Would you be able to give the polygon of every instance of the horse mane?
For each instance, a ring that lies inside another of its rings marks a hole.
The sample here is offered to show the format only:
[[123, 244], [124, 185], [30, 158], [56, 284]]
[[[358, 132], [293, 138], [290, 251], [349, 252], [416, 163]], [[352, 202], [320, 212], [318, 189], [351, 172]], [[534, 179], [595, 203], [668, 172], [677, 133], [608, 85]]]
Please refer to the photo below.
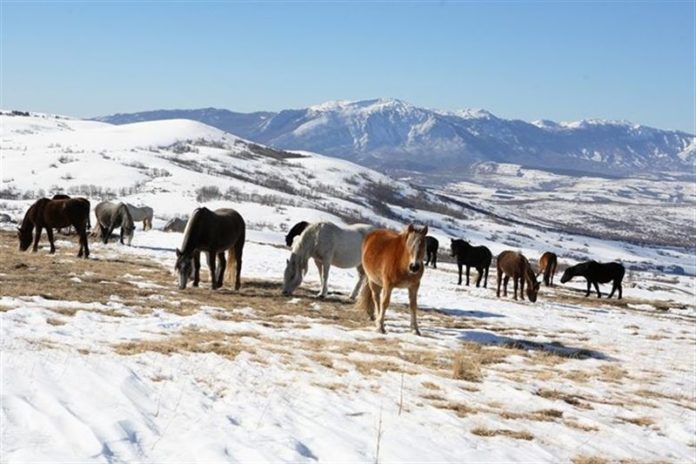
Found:
[[128, 227], [132, 227], [134, 226], [134, 222], [131, 215], [125, 202], [120, 202], [122, 203], [119, 203], [117, 211], [124, 217], [128, 220], [127, 221], [125, 225]]
[[201, 212], [205, 208], [201, 207], [195, 209], [191, 215], [186, 225], [184, 232], [184, 236], [183, 238], [181, 252], [185, 253], [189, 245], [191, 239], [192, 231], [194, 227], [194, 223], [197, 222], [198, 217]]
[[316, 247], [316, 241], [319, 229], [322, 223], [317, 223], [308, 225], [297, 240], [293, 241], [291, 253], [299, 257], [302, 267], [306, 267], [306, 263], [309, 259], [311, 254]]
[[25, 214], [21, 225], [19, 231], [22, 236], [26, 235], [32, 228], [34, 224], [34, 220], [33, 217], [36, 213], [39, 204], [44, 202], [41, 200], [48, 200], [45, 198], [41, 198], [34, 203], [30, 207]]

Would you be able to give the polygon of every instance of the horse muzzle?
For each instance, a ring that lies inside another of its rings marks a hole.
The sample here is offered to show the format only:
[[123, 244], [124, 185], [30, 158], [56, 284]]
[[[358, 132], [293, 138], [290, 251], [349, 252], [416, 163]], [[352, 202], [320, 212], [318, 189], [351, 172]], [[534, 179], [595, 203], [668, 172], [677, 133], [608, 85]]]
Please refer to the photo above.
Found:
[[422, 269], [422, 265], [420, 262], [417, 262], [409, 264], [408, 268], [410, 273], [413, 274], [417, 274]]

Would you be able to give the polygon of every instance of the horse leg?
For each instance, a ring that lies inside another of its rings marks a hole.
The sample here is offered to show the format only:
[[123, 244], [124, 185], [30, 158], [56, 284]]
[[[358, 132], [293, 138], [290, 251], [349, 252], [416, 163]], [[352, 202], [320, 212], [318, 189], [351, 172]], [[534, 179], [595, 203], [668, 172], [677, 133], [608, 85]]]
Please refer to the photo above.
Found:
[[470, 282], [470, 266], [468, 265], [466, 265], [466, 286], [469, 286]]
[[390, 300], [392, 289], [392, 287], [386, 286], [382, 289], [379, 315], [377, 319], [377, 326], [376, 328], [378, 332], [383, 334], [386, 333], [384, 325], [386, 310], [390, 304]]
[[358, 280], [350, 296], [350, 299], [354, 300], [356, 297], [361, 287], [365, 277], [365, 273], [363, 268], [362, 265], [358, 265], [357, 268], [356, 268], [359, 274]]
[[601, 298], [601, 294], [598, 286], [598, 284], [595, 280], [594, 285], [595, 289], [597, 293], [598, 298]]
[[328, 293], [328, 281], [331, 259], [330, 258], [323, 262], [323, 266], [321, 274], [321, 285], [322, 287], [320, 292], [318, 295], [319, 298], [325, 298]]
[[236, 277], [235, 284], [235, 291], [239, 291], [241, 284], [241, 278], [242, 260], [243, 254], [244, 240], [240, 239], [235, 246], [235, 273]]
[[517, 277], [513, 277], [514, 296], [514, 300], [517, 300], [518, 298], [518, 279]]
[[476, 286], [477, 288], [480, 287], [480, 283], [482, 279], [483, 275], [483, 269], [481, 268], [477, 268], [478, 277], [476, 282]]
[[79, 232], [80, 240], [80, 252], [77, 257], [82, 257], [86, 259], [89, 257], [88, 237], [87, 236], [86, 226], [85, 225], [77, 228]]
[[622, 284], [620, 281], [617, 286], [618, 290], [618, 298], [619, 300], [622, 299]]
[[500, 292], [502, 277], [501, 273], [502, 274], [501, 270], [498, 269], [497, 276], [497, 289], [496, 294], [497, 298], [500, 298]]
[[508, 284], [510, 276], [506, 275], [503, 278], [503, 296], [506, 297], [508, 296], [507, 291]]
[[462, 283], [462, 264], [459, 264], [458, 262], [458, 285], [461, 285]]
[[54, 241], [53, 230], [51, 227], [47, 227], [46, 230], [50, 246], [50, 250], [49, 252], [50, 254], [54, 254], [56, 249], [55, 248]]
[[191, 284], [195, 287], [199, 287], [200, 277], [200, 252], [195, 252], [192, 257], [193, 263], [193, 284]]
[[217, 270], [217, 279], [216, 277], [217, 284], [218, 289], [223, 286], [224, 275], [225, 269], [226, 271], [227, 264], [224, 251], [217, 254], [217, 258], [219, 262], [219, 266]]
[[417, 284], [412, 286], [408, 288], [409, 294], [409, 306], [411, 318], [410, 326], [411, 332], [419, 336], [421, 335], [418, 327], [417, 320], [417, 295], [419, 287], [419, 284]]
[[380, 310], [381, 294], [382, 288], [378, 284], [374, 283], [368, 279], [367, 284], [369, 288], [372, 300], [373, 306], [371, 313], [369, 314], [371, 321], [377, 321], [379, 316]]
[[588, 297], [590, 295], [591, 289], [591, 283], [589, 279], [587, 279], [587, 290], [585, 296], [586, 297]]
[[213, 290], [217, 289], [217, 285], [216, 262], [216, 254], [211, 251], [206, 253], [207, 257], [207, 263], [208, 263], [211, 280], [211, 287]]
[[37, 253], [38, 249], [38, 245], [42, 231], [42, 230], [41, 226], [36, 225], [35, 228], [35, 234], [33, 246], [32, 251]]
[[484, 287], [485, 288], [487, 288], [487, 280], [489, 272], [489, 264], [485, 269]]
[[523, 302], [524, 300], [524, 293], [525, 279], [522, 277], [519, 278], [520, 284], [520, 298]]

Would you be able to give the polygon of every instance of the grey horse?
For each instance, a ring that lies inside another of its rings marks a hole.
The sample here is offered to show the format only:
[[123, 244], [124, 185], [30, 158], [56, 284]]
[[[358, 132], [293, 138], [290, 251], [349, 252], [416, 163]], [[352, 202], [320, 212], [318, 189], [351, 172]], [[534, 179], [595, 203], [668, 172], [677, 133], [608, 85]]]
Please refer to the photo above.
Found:
[[116, 227], [121, 227], [120, 234], [120, 243], [124, 245], [124, 238], [127, 245], [130, 246], [133, 238], [135, 227], [132, 217], [125, 203], [113, 203], [105, 201], [98, 204], [95, 209], [95, 214], [99, 228], [100, 235], [104, 244], [107, 244], [109, 238]]

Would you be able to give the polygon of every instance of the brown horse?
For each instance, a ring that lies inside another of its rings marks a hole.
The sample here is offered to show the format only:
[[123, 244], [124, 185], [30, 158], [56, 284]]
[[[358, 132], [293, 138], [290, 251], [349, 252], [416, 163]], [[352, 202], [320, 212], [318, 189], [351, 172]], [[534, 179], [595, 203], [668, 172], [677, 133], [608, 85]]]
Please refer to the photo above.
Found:
[[384, 322], [386, 310], [390, 303], [391, 292], [395, 288], [408, 288], [409, 296], [409, 305], [411, 316], [411, 331], [420, 336], [416, 317], [417, 303], [417, 294], [424, 269], [424, 258], [426, 245], [427, 225], [419, 230], [412, 223], [400, 233], [391, 230], [379, 229], [369, 233], [365, 238], [362, 245], [362, 265], [367, 277], [367, 283], [363, 285], [355, 307], [366, 311], [370, 318], [376, 322], [376, 330], [381, 333], [385, 333]]
[[80, 247], [78, 257], [88, 258], [89, 250], [86, 230], [89, 220], [90, 202], [84, 198], [77, 198], [53, 200], [46, 198], [41, 198], [30, 207], [24, 217], [22, 224], [18, 229], [19, 247], [20, 251], [27, 251], [32, 241], [32, 228], [35, 232], [33, 239], [33, 252], [37, 252], [42, 229], [46, 229], [50, 245], [50, 253], [54, 253], [55, 249], [53, 233], [53, 228], [60, 228], [73, 226], [79, 235]]
[[553, 286], [553, 280], [557, 267], [557, 254], [550, 252], [545, 252], [539, 259], [539, 271], [537, 275], [543, 274], [543, 281], [546, 286]]
[[518, 288], [518, 283], [520, 287], [520, 297], [524, 301], [525, 282], [527, 285], [527, 296], [531, 302], [536, 302], [538, 291], [540, 286], [532, 269], [527, 259], [520, 253], [508, 250], [499, 254], [497, 260], [497, 297], [500, 297], [501, 280], [503, 280], [504, 290], [504, 296], [507, 296], [507, 285], [510, 277], [513, 277], [514, 289], [514, 299], [517, 300]]

